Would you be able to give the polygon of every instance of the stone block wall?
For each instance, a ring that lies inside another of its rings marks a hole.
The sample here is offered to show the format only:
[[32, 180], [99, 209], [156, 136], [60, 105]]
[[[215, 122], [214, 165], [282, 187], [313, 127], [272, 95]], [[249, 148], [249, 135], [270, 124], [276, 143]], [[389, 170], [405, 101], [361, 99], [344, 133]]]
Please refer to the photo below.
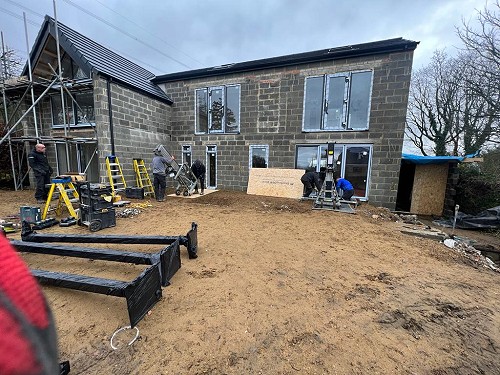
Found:
[[[171, 119], [171, 107], [165, 103], [135, 91], [116, 82], [111, 82], [111, 98], [114, 146], [114, 153], [118, 158], [128, 187], [135, 186], [135, 175], [133, 169], [133, 158], [142, 158], [148, 167], [153, 155], [153, 149], [159, 144], [163, 144], [168, 150], [170, 147]], [[94, 86], [95, 110], [97, 136], [99, 141], [99, 156], [101, 181], [107, 184], [105, 157], [112, 154], [111, 133], [108, 105], [107, 81], [101, 77], [94, 77]]]
[[[171, 107], [165, 103], [135, 91], [116, 82], [111, 82], [111, 91], [114, 145], [115, 154], [119, 159], [127, 185], [135, 186], [135, 175], [133, 169], [133, 158], [143, 158], [148, 167], [152, 157], [154, 147], [159, 144], [164, 144], [167, 150], [170, 146], [170, 119]], [[49, 95], [45, 96], [36, 107], [37, 115], [41, 136], [51, 138], [46, 143], [49, 162], [56, 172], [57, 164], [54, 139], [60, 139], [63, 143], [66, 135], [70, 138], [93, 138], [98, 140], [99, 174], [100, 183], [108, 183], [106, 169], [105, 158], [112, 153], [111, 138], [108, 104], [107, 81], [99, 76], [94, 76], [93, 81], [94, 90], [95, 130], [89, 127], [81, 128], [72, 128], [66, 131], [62, 128], [52, 129], [52, 116], [50, 99]], [[25, 136], [34, 136], [33, 116], [27, 116], [23, 127]]]
[[[249, 145], [269, 144], [269, 168], [295, 168], [296, 145], [328, 143], [326, 142], [373, 144], [369, 199], [372, 204], [395, 208], [402, 148], [413, 52], [409, 51], [287, 67], [213, 77], [170, 82], [160, 85], [173, 100], [171, 123], [173, 147], [180, 151], [183, 145], [192, 145], [193, 159], [205, 160], [206, 146], [217, 145], [217, 188], [225, 189], [246, 190], [249, 172]], [[369, 128], [365, 131], [302, 132], [302, 124], [305, 78], [310, 76], [368, 69], [374, 71]], [[238, 83], [241, 87], [240, 134], [219, 134], [195, 135], [195, 89], [200, 88]]]

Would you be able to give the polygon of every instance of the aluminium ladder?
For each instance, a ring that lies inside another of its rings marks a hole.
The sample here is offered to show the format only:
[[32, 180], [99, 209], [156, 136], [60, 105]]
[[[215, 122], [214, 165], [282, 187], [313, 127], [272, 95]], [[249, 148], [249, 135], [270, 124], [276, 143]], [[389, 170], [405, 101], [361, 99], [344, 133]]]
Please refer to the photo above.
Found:
[[[57, 215], [61, 215], [63, 206], [65, 206], [70, 214], [73, 218], [78, 220], [78, 216], [77, 210], [73, 207], [73, 203], [79, 202], [79, 195], [75, 187], [72, 182], [70, 177], [61, 177], [52, 179], [52, 183], [49, 191], [47, 200], [45, 204], [41, 219], [45, 221], [48, 212], [54, 210]], [[55, 192], [56, 195], [58, 192], [58, 198], [57, 205], [55, 209], [51, 209], [51, 202]]]
[[109, 181], [112, 191], [112, 195], [114, 196], [118, 193], [123, 191], [124, 192], [126, 188], [126, 183], [123, 174], [122, 169], [120, 165], [118, 157], [114, 155], [107, 155], [106, 158], [106, 165], [107, 173]]
[[150, 195], [149, 196], [155, 197], [154, 189], [146, 167], [143, 159], [139, 158], [133, 158], [133, 165], [136, 177], [136, 183], [137, 187], [144, 188], [144, 196]]

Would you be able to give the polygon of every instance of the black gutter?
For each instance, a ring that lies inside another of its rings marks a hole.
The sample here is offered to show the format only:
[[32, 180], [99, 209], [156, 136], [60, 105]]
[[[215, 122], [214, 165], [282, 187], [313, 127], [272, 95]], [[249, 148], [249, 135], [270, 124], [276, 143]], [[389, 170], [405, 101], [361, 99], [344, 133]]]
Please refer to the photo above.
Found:
[[112, 107], [111, 94], [111, 82], [112, 78], [108, 78], [106, 82], [107, 82], [107, 87], [108, 105], [109, 121], [110, 133], [111, 151], [111, 155], [115, 155], [115, 146], [114, 141], [113, 122]]

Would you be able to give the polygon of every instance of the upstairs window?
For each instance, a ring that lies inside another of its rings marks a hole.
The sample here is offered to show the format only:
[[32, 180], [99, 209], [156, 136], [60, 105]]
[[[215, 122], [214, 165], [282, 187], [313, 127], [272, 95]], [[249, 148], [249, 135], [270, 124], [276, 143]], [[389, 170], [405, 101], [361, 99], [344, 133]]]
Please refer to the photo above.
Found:
[[83, 127], [95, 125], [95, 118], [93, 96], [93, 91], [83, 91], [76, 93], [71, 93], [75, 101], [73, 102], [69, 95], [65, 94], [64, 98], [65, 102], [65, 107], [66, 121], [64, 121], [62, 107], [61, 96], [56, 94], [50, 97], [52, 113], [52, 122], [54, 128], [64, 127], [64, 123], [72, 127]]
[[62, 77], [67, 78], [74, 80], [85, 80], [89, 79], [88, 75], [65, 53], [61, 62], [62, 72]]
[[195, 134], [226, 133], [239, 133], [240, 129], [240, 85], [229, 85], [224, 86], [204, 88], [196, 90], [196, 115]]
[[366, 130], [369, 126], [369, 117], [371, 97], [372, 81], [373, 71], [358, 71], [311, 77], [306, 78], [303, 117], [303, 131], [334, 131], [357, 130]]

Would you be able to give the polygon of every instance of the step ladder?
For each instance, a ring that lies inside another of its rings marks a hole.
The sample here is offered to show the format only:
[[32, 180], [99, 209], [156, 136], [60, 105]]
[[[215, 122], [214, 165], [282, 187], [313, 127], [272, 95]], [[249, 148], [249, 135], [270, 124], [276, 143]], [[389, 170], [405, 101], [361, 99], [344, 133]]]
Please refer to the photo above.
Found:
[[155, 197], [154, 189], [146, 167], [143, 159], [137, 158], [133, 158], [133, 164], [134, 170], [136, 177], [136, 186], [144, 189], [144, 195], [147, 196]]
[[[63, 207], [66, 207], [69, 213], [74, 219], [78, 220], [79, 214], [72, 204], [79, 203], [79, 195], [71, 180], [71, 177], [53, 178], [48, 195], [42, 214], [41, 219], [45, 220], [49, 211], [55, 211], [56, 215], [61, 216]], [[57, 205], [54, 209], [50, 206], [53, 199], [57, 199]]]
[[119, 161], [118, 157], [113, 155], [108, 155], [110, 156], [106, 156], [106, 165], [107, 173], [110, 185], [112, 189], [112, 195], [114, 196], [123, 191], [124, 192], [126, 188], [126, 184], [121, 167]]

